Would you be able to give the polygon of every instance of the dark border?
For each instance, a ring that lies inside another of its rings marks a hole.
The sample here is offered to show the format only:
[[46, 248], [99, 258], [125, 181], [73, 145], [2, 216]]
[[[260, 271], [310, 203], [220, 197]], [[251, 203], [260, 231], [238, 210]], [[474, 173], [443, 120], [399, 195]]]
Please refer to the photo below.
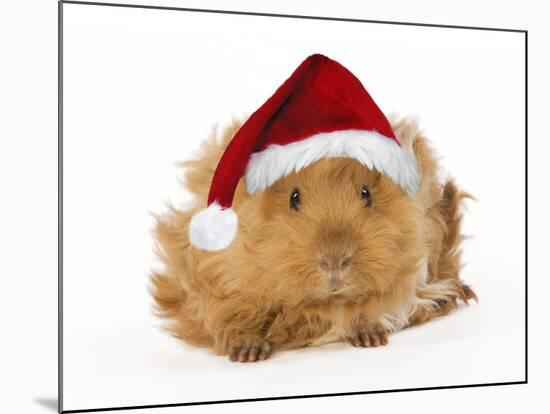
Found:
[[527, 376], [529, 364], [528, 355], [529, 354], [528, 349], [529, 342], [528, 333], [528, 322], [529, 318], [527, 317], [529, 310], [528, 301], [529, 293], [529, 286], [527, 274], [529, 251], [527, 247], [528, 215], [527, 189], [528, 183], [527, 179], [528, 171], [528, 153], [529, 153], [527, 144], [529, 140], [528, 138], [529, 113], [528, 104], [528, 96], [527, 94], [529, 82], [529, 68], [527, 56], [527, 49], [529, 43], [527, 29], [525, 32], [525, 116], [524, 114], [525, 120], [525, 382], [527, 385]]
[[321, 394], [288, 396], [257, 398], [197, 402], [181, 403], [131, 406], [119, 407], [112, 407], [85, 409], [67, 410], [61, 413], [81, 413], [105, 411], [146, 409], [153, 408], [167, 408], [184, 406], [207, 405], [231, 403], [259, 402], [264, 401], [278, 400], [301, 399], [328, 397], [348, 396], [370, 394], [378, 394], [417, 391], [426, 391], [446, 389], [467, 388], [474, 388], [496, 386], [526, 384], [526, 381], [517, 381], [513, 382], [491, 383], [459, 385], [435, 387], [426, 387], [398, 389], [369, 391]]
[[58, 103], [58, 412], [63, 413], [63, 4], [60, 0], [58, 4]]
[[[528, 380], [528, 30], [501, 28], [419, 23], [413, 22], [400, 22], [319, 16], [293, 15], [269, 13], [171, 7], [116, 3], [62, 0], [58, 0], [58, 413], [81, 413], [105, 411], [172, 407], [229, 403], [237, 403], [278, 400], [298, 399], [387, 393], [394, 392], [423, 391], [433, 390], [527, 384]], [[368, 391], [339, 393], [271, 397], [164, 404], [96, 408], [86, 409], [63, 410], [63, 7], [63, 3], [90, 6], [100, 6], [179, 11], [205, 13], [284, 18], [396, 25], [452, 29], [478, 30], [504, 32], [523, 33], [525, 44], [525, 60], [524, 64], [525, 76], [525, 110], [524, 114], [525, 130], [525, 259], [525, 379], [521, 381], [456, 385]]]
[[106, 6], [115, 7], [166, 10], [194, 12], [237, 15], [272, 17], [301, 19], [333, 21], [383, 24], [428, 27], [492, 31], [524, 33], [527, 30], [504, 28], [453, 25], [434, 24], [411, 22], [404, 22], [377, 20], [346, 18], [322, 16], [296, 15], [259, 12], [248, 12], [228, 10], [205, 9], [162, 6], [141, 5], [135, 4], [102, 2], [82, 1], [61, 0], [62, 3], [73, 4], [99, 6]]

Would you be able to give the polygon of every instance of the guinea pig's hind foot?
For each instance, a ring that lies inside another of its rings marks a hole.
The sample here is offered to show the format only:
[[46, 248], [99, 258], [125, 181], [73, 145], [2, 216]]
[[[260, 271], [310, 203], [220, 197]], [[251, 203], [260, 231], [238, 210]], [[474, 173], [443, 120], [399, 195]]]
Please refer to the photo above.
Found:
[[229, 358], [232, 362], [254, 362], [264, 360], [269, 356], [272, 350], [272, 345], [267, 341], [261, 338], [245, 338], [241, 339], [237, 338], [230, 347]]
[[471, 287], [463, 283], [460, 294], [460, 299], [467, 305], [469, 304], [468, 300], [473, 300], [477, 303], [479, 302], [476, 294]]
[[378, 325], [374, 328], [358, 329], [355, 334], [351, 336], [346, 338], [346, 339], [352, 346], [357, 347], [366, 347], [364, 348], [382, 346], [388, 344], [388, 331]]
[[469, 286], [460, 282], [455, 291], [454, 295], [449, 297], [439, 298], [435, 300], [435, 302], [440, 310], [445, 309], [448, 305], [452, 305], [451, 307], [457, 308], [457, 300], [460, 299], [464, 304], [469, 305], [469, 301], [473, 300], [477, 303], [479, 302], [478, 298], [476, 294], [473, 289]]

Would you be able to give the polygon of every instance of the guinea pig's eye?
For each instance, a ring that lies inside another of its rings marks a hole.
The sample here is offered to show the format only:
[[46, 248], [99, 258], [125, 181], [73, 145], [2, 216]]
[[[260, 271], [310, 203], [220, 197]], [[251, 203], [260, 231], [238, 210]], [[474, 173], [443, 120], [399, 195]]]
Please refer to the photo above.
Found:
[[298, 207], [301, 201], [301, 196], [299, 190], [296, 188], [292, 190], [290, 197], [289, 203], [290, 207], [297, 211], [298, 211]]
[[372, 200], [371, 195], [367, 187], [365, 186], [364, 185], [361, 191], [361, 196], [363, 200], [365, 200], [367, 207], [370, 207], [372, 204]]

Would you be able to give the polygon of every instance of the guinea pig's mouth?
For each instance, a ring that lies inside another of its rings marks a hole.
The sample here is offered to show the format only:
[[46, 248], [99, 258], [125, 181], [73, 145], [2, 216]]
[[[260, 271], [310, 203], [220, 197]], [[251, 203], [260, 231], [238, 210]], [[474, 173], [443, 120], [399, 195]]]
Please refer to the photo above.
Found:
[[348, 302], [350, 298], [341, 291], [336, 291], [338, 292], [333, 292], [328, 295], [327, 300], [329, 302], [335, 304], [343, 304]]

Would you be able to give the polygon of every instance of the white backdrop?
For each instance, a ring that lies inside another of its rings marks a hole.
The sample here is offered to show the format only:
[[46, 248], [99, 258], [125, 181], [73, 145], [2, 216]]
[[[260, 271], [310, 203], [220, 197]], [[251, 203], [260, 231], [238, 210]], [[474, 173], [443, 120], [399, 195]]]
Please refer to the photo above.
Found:
[[[65, 5], [64, 48], [64, 364], [64, 409], [167, 403], [523, 380], [524, 371], [524, 122], [523, 118], [524, 42], [521, 34], [318, 21]], [[147, 274], [154, 264], [151, 212], [160, 212], [168, 199], [182, 204], [186, 199], [176, 179], [181, 175], [174, 162], [190, 157], [215, 122], [222, 123], [256, 109], [308, 54], [319, 51], [341, 62], [360, 78], [383, 111], [416, 115], [442, 158], [444, 167], [461, 185], [480, 199], [469, 205], [464, 231], [475, 238], [465, 243], [464, 279], [476, 289], [481, 302], [445, 318], [391, 336], [389, 347], [365, 350], [341, 344], [277, 354], [262, 364], [240, 365], [174, 340], [158, 329], [159, 323], [151, 314], [151, 303], [147, 290]]]
[[[2, 389], [2, 409], [6, 411], [45, 414], [54, 412], [57, 401], [57, 200], [57, 0], [27, 0], [0, 3], [0, 48], [4, 65], [0, 65], [0, 109], [3, 115], [0, 125], [0, 181], [3, 196], [0, 205], [0, 248], [2, 252], [2, 288], [0, 292], [0, 308], [2, 324], [2, 351], [0, 355], [0, 385]], [[518, 386], [467, 388], [429, 392], [409, 392], [347, 397], [276, 401], [257, 403], [213, 405], [128, 411], [138, 413], [152, 412], [159, 413], [255, 413], [259, 411], [274, 414], [284, 411], [314, 411], [328, 414], [345, 410], [439, 413], [443, 407], [447, 414], [461, 414], [475, 406], [505, 414], [547, 406], [547, 389], [550, 337], [546, 328], [547, 294], [550, 284], [547, 274], [547, 232], [549, 225], [550, 198], [546, 190], [549, 167], [547, 160], [550, 144], [547, 138], [547, 99], [550, 89], [547, 75], [550, 71], [550, 59], [547, 52], [550, 29], [547, 24], [544, 2], [514, 2], [465, 0], [446, 2], [434, 0], [389, 0], [384, 2], [328, 1], [278, 1], [222, 0], [152, 0], [146, 2], [185, 6], [376, 19], [529, 29], [529, 280], [529, 384]], [[471, 218], [477, 207], [472, 206]]]

